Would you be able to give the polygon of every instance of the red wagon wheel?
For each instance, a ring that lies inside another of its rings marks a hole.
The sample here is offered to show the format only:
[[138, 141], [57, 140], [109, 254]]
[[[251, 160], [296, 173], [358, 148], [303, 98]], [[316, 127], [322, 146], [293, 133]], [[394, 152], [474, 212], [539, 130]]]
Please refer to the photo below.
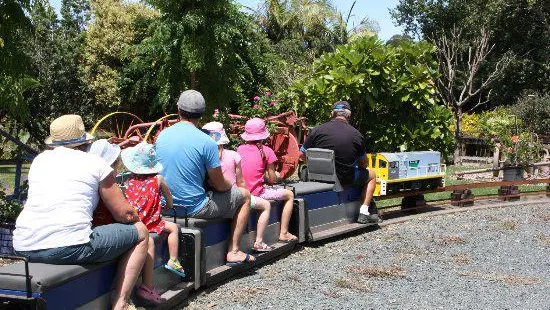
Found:
[[112, 143], [118, 144], [121, 148], [133, 146], [144, 140], [145, 133], [147, 130], [148, 126], [144, 125], [143, 120], [134, 114], [127, 112], [113, 112], [102, 117], [95, 125], [91, 131], [91, 134], [96, 136], [99, 139], [107, 139]]

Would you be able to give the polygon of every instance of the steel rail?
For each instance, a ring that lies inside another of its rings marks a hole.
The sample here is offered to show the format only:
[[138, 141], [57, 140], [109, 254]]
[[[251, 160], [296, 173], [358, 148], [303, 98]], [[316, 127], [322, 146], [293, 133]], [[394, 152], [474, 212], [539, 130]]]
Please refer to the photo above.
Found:
[[458, 190], [464, 190], [478, 188], [496, 187], [505, 186], [521, 185], [530, 184], [544, 184], [542, 183], [550, 184], [550, 177], [545, 179], [520, 180], [512, 181], [486, 182], [478, 183], [471, 183], [455, 185], [426, 190], [415, 191], [411, 192], [404, 192], [393, 194], [376, 197], [377, 200], [382, 200], [394, 198], [400, 198], [404, 197], [420, 195], [432, 193], [453, 191]]

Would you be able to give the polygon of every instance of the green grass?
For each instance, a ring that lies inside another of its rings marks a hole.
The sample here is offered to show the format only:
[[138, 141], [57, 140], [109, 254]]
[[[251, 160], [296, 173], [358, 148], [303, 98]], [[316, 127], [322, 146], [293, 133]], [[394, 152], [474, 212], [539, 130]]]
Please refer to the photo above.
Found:
[[[482, 165], [480, 166], [447, 166], [447, 171], [445, 181], [446, 186], [463, 184], [474, 183], [477, 181], [471, 180], [457, 180], [453, 173], [457, 172], [488, 168], [492, 165]], [[487, 188], [478, 188], [472, 189], [472, 193], [476, 196], [480, 196], [497, 195], [499, 187], [491, 187]], [[426, 201], [431, 201], [446, 200], [450, 199], [451, 192], [438, 192], [424, 195]], [[400, 205], [402, 198], [394, 198], [377, 201], [377, 205], [379, 208]], [[540, 191], [545, 190], [545, 185], [520, 185], [519, 188], [520, 192], [525, 193], [523, 192]], [[487, 176], [492, 178], [492, 172], [488, 172]]]
[[[13, 192], [14, 186], [15, 172], [16, 168], [15, 165], [0, 165], [0, 182], [2, 187], [7, 186], [8, 189], [7, 194], [12, 194]], [[30, 164], [24, 164], [22, 168], [22, 175], [27, 175], [30, 167]]]

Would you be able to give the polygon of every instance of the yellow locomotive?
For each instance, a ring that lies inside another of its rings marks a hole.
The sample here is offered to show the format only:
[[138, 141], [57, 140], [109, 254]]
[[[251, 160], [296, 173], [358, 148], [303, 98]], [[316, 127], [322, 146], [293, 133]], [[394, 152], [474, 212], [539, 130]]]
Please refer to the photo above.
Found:
[[432, 151], [419, 151], [417, 152], [385, 153], [368, 154], [369, 165], [376, 173], [376, 178], [377, 182], [374, 196], [381, 196], [398, 193], [404, 191], [409, 191], [425, 189], [431, 189], [445, 186], [445, 181], [446, 165], [441, 163], [441, 156], [440, 152]]

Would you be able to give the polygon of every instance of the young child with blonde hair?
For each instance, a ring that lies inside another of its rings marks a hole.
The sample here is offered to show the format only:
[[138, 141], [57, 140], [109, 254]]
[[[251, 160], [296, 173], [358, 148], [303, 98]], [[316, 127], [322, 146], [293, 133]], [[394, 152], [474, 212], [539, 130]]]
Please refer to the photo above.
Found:
[[[204, 125], [202, 129], [208, 132], [210, 136], [215, 140], [218, 146], [219, 157], [223, 175], [228, 180], [234, 185], [241, 187], [246, 188], [243, 178], [241, 166], [241, 156], [235, 151], [225, 149], [224, 146], [230, 142], [221, 123], [217, 122], [211, 122]], [[251, 209], [255, 210], [260, 212], [257, 225], [256, 239], [253, 248], [255, 251], [264, 252], [274, 249], [263, 241], [265, 230], [269, 222], [269, 216], [271, 207], [269, 201], [255, 196], [251, 196]]]

